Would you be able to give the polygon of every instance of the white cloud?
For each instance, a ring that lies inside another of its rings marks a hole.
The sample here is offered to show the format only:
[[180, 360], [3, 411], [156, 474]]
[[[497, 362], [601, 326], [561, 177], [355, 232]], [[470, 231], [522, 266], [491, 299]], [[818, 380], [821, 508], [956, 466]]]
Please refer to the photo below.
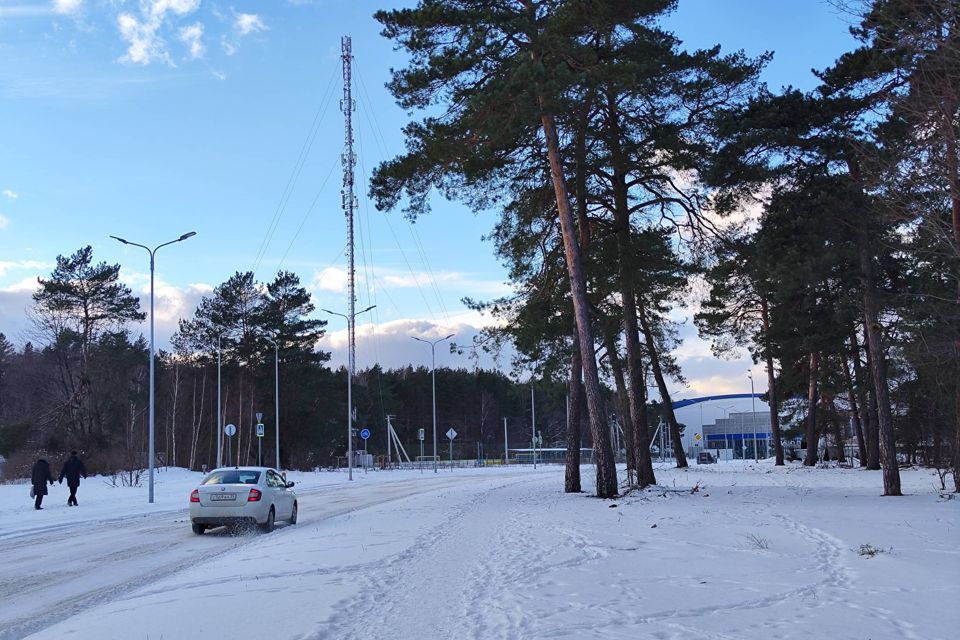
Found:
[[232, 42], [225, 36], [221, 36], [221, 45], [222, 49], [228, 56], [232, 56], [237, 52], [238, 48], [236, 44]]
[[[425, 319], [406, 318], [379, 323], [364, 322], [359, 316], [356, 330], [357, 368], [362, 369], [379, 363], [383, 368], [397, 368], [409, 365], [430, 367], [431, 361], [430, 347], [412, 339], [413, 336], [429, 340], [436, 340], [450, 334], [455, 336], [448, 342], [438, 343], [435, 349], [437, 367], [473, 368], [474, 362], [465, 354], [450, 353], [450, 342], [469, 345], [480, 330], [485, 319], [471, 311], [445, 322], [435, 322]], [[328, 332], [320, 342], [319, 347], [331, 353], [331, 366], [335, 367], [346, 364], [347, 332], [343, 318], [329, 318]], [[494, 368], [496, 364], [490, 355], [482, 354], [479, 366], [483, 368]]]
[[182, 16], [193, 12], [200, 7], [201, 0], [146, 0], [145, 5], [152, 17], [163, 19], [167, 12]]
[[10, 219], [1, 213], [0, 214], [0, 230], [6, 229], [6, 228], [10, 223]]
[[77, 13], [83, 4], [83, 0], [53, 0], [52, 4], [54, 13], [66, 15]]
[[211, 69], [211, 74], [218, 80], [223, 81], [227, 79], [227, 74], [224, 72], [215, 69]]
[[7, 293], [22, 293], [27, 292], [32, 293], [38, 289], [38, 276], [34, 275], [23, 278], [19, 281], [2, 288], [0, 291]]
[[43, 272], [51, 269], [56, 265], [51, 262], [47, 262], [31, 260], [20, 260], [14, 261], [0, 260], [0, 277], [4, 276], [9, 272], [30, 270]]
[[348, 275], [345, 270], [334, 267], [328, 267], [319, 272], [314, 275], [311, 285], [311, 289], [341, 293], [346, 291], [348, 283]]
[[204, 28], [202, 24], [198, 22], [191, 25], [181, 28], [178, 33], [179, 40], [188, 46], [191, 58], [195, 59], [202, 58], [205, 52], [205, 48], [201, 40], [203, 35]]
[[405, 275], [384, 275], [382, 279], [384, 284], [399, 288], [408, 288], [429, 286], [433, 283], [450, 282], [462, 282], [463, 278], [462, 274], [455, 272], [443, 272], [433, 275], [422, 272]]
[[147, 65], [153, 62], [161, 62], [173, 67], [174, 65], [166, 48], [166, 43], [160, 33], [166, 22], [168, 15], [185, 16], [197, 10], [200, 5], [200, 0], [144, 0], [140, 6], [140, 18], [129, 12], [121, 13], [118, 17], [118, 26], [121, 36], [128, 44], [127, 53], [119, 60], [136, 64]]
[[235, 20], [235, 28], [242, 37], [250, 34], [267, 30], [266, 26], [262, 19], [257, 14], [237, 13]]
[[120, 60], [136, 64], [147, 65], [155, 61], [161, 61], [173, 65], [166, 50], [164, 41], [157, 34], [160, 23], [151, 21], [141, 21], [129, 13], [121, 13], [118, 17], [118, 26], [121, 36], [128, 44], [127, 52]]
[[[156, 276], [154, 285], [155, 329], [158, 348], [169, 349], [169, 339], [178, 329], [180, 319], [192, 317], [203, 296], [208, 295], [213, 291], [213, 287], [205, 283], [191, 283], [183, 287], [172, 284]], [[142, 311], [149, 313], [149, 302], [150, 286], [149, 273], [130, 269], [122, 268], [120, 275], [122, 281], [138, 295]], [[147, 335], [149, 331], [149, 315], [142, 325], [135, 325], [130, 328], [135, 332], [140, 331]]]
[[15, 192], [9, 189], [5, 189], [2, 191], [2, 195], [12, 200], [14, 200], [18, 198], [19, 197], [18, 193]]

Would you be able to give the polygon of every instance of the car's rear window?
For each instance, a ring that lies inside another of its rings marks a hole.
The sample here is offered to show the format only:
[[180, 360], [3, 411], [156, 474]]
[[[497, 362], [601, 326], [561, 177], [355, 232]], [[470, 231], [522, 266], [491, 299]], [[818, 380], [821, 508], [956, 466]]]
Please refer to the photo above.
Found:
[[261, 472], [248, 470], [222, 470], [213, 472], [202, 481], [202, 485], [223, 484], [257, 484], [259, 480]]

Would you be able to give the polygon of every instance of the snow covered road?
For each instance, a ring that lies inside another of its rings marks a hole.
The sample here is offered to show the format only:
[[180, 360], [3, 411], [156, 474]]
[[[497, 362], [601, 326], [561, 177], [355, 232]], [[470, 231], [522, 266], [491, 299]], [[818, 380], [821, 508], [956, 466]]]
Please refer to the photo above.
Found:
[[[198, 537], [191, 532], [185, 508], [181, 507], [154, 512], [99, 518], [85, 514], [82, 509], [65, 510], [76, 518], [46, 523], [0, 529], [0, 565], [3, 569], [3, 579], [0, 583], [0, 640], [22, 638], [102, 604], [114, 601], [135, 589], [156, 583], [167, 577], [223, 556], [234, 557], [242, 547], [263, 543], [262, 537], [254, 533], [235, 536], [221, 528]], [[366, 508], [468, 481], [470, 476], [434, 477], [426, 477], [352, 486], [337, 485], [303, 490], [299, 493], [300, 517], [297, 527], [286, 527], [290, 536], [295, 529], [305, 529], [327, 520]], [[22, 519], [48, 515], [31, 513], [32, 509]], [[45, 511], [55, 509], [48, 498]], [[124, 637], [122, 624], [115, 637]]]
[[[183, 507], [79, 526], [66, 536], [62, 529], [28, 536], [0, 528], [0, 558], [6, 579], [0, 587], [0, 638], [115, 638], [266, 637], [291, 639], [618, 638], [624, 635], [655, 639], [826, 638], [947, 640], [960, 622], [955, 604], [960, 596], [960, 501], [943, 499], [933, 487], [929, 470], [904, 471], [904, 498], [881, 498], [878, 473], [839, 469], [779, 468], [751, 463], [714, 465], [683, 470], [657, 468], [659, 486], [612, 501], [563, 494], [561, 468], [462, 471], [408, 476], [385, 472], [364, 477], [349, 487], [333, 474], [319, 480], [337, 485], [310, 485], [312, 475], [303, 473], [300, 522], [267, 535], [191, 534]], [[877, 553], [861, 555], [860, 545], [868, 545]]]

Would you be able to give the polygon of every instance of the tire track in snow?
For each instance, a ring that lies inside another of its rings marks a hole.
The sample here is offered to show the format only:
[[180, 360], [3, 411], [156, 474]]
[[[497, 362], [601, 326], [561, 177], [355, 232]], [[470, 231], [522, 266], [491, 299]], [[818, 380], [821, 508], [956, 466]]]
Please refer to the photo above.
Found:
[[[477, 638], [477, 606], [489, 594], [481, 571], [476, 566], [500, 567], [501, 561], [489, 561], [491, 554], [502, 554], [504, 550], [499, 543], [514, 536], [503, 533], [520, 520], [511, 491], [521, 491], [520, 486], [537, 478], [521, 477], [489, 486], [469, 489], [476, 493], [447, 507], [442, 520], [426, 529], [404, 550], [378, 563], [377, 568], [361, 572], [352, 566], [347, 578], [361, 583], [360, 593], [339, 609], [350, 613], [336, 614], [324, 628], [311, 637], [317, 640], [334, 637], [352, 640], [382, 637], [384, 631], [404, 619], [406, 632], [425, 638]], [[438, 596], [425, 607], [423, 601], [424, 592]], [[504, 527], [503, 512], [508, 508], [511, 514]], [[492, 509], [497, 512], [496, 518], [489, 515]], [[444, 589], [437, 591], [437, 584], [444, 584]]]

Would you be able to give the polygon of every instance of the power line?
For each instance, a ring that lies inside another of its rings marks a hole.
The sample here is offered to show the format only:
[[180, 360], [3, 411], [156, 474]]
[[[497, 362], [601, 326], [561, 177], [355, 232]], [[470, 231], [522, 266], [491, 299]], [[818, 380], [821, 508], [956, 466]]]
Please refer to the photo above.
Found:
[[305, 212], [293, 237], [290, 241], [281, 259], [278, 264], [277, 270], [279, 272], [286, 258], [295, 242], [299, 236], [306, 222], [314, 208], [318, 200], [337, 165], [340, 159], [335, 159], [322, 183], [311, 204]]
[[333, 94], [332, 90], [334, 81], [336, 77], [336, 70], [334, 70], [323, 97], [315, 113], [314, 117], [291, 172], [282, 194], [256, 254], [252, 269], [254, 273], [258, 270], [275, 233], [301, 173], [332, 99]]

